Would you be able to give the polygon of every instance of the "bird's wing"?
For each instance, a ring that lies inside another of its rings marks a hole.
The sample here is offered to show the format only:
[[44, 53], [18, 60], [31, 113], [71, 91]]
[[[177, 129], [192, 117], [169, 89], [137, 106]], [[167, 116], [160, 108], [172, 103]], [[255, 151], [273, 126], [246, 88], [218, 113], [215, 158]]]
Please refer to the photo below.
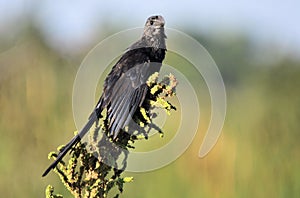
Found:
[[132, 117], [136, 110], [143, 102], [145, 98], [147, 92], [147, 88], [146, 81], [148, 79], [150, 70], [149, 68], [150, 64], [147, 62], [140, 64], [138, 64], [125, 72], [120, 77], [115, 83], [113, 87], [110, 90], [110, 100], [107, 106], [107, 116], [109, 123], [108, 128], [111, 136], [112, 134], [114, 138], [116, 138], [120, 130], [127, 126]]

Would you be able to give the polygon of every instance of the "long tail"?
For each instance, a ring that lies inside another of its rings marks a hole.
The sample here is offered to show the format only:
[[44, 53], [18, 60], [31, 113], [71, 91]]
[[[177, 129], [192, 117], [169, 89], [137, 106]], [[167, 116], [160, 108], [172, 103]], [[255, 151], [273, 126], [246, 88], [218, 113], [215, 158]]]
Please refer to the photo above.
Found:
[[81, 139], [90, 129], [94, 123], [98, 118], [97, 117], [97, 113], [96, 115], [95, 110], [91, 115], [88, 122], [87, 123], [78, 134], [74, 137], [72, 139], [64, 148], [58, 155], [56, 159], [46, 170], [43, 174], [42, 177], [46, 176], [49, 172], [57, 166], [57, 165], [68, 152], [72, 147], [78, 143]]

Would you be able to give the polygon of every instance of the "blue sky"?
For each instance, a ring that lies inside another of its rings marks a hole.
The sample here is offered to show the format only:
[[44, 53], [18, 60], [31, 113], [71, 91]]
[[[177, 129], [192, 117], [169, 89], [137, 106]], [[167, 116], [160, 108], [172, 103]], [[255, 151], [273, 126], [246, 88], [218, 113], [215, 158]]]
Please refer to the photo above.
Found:
[[215, 0], [205, 1], [187, 0], [187, 1], [153, 0], [149, 1], [133, 0], [124, 1], [116, 0], [105, 1], [93, 0], [88, 1], [80, 0], [71, 1], [69, 0], [46, 0], [42, 1], [26, 0], [0, 0], [0, 36], [5, 34], [11, 37], [22, 28], [22, 20], [27, 16], [31, 16], [34, 20], [37, 27], [41, 29], [46, 40], [52, 45], [57, 45], [74, 43], [80, 45], [84, 43], [89, 43], [88, 39], [96, 36], [95, 27], [105, 28], [110, 24], [117, 24], [121, 30], [128, 28], [139, 27], [143, 25], [146, 18], [150, 15], [158, 13], [164, 16], [167, 23], [167, 27], [183, 30], [187, 27], [196, 31], [201, 31], [210, 32], [217, 36], [224, 31], [234, 31], [248, 34], [259, 41], [268, 42], [277, 42], [284, 48], [296, 48], [300, 49], [300, 27], [299, 23], [300, 15], [300, 1], [279, 1], [263, 0], [259, 2], [249, 1], [233, 1], [229, 0], [219, 1]]

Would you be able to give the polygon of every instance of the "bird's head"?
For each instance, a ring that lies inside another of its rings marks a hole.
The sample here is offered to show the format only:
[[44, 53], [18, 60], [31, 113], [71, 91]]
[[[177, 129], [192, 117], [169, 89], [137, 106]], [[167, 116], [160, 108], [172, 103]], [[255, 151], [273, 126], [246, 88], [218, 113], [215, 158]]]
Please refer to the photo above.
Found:
[[163, 28], [165, 23], [164, 19], [163, 17], [159, 15], [154, 15], [156, 16], [152, 16], [148, 18], [146, 22], [145, 27], [158, 28]]
[[144, 41], [145, 41], [147, 46], [151, 46], [157, 48], [161, 48], [165, 49], [165, 42], [166, 36], [164, 30], [164, 28], [165, 22], [163, 17], [159, 15], [153, 15], [155, 16], [150, 16], [147, 20], [145, 26], [143, 36]]

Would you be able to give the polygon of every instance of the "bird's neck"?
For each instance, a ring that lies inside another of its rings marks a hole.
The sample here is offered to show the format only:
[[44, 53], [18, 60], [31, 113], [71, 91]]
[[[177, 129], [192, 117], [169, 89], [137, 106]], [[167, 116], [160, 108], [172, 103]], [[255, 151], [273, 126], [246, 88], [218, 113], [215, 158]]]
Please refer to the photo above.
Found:
[[166, 36], [164, 30], [164, 28], [156, 28], [154, 29], [146, 30], [145, 29], [144, 34], [142, 38], [144, 44], [145, 42], [145, 47], [149, 47], [157, 49], [166, 49], [166, 41], [165, 43]]
[[145, 52], [149, 57], [151, 62], [162, 62], [165, 56], [166, 48], [166, 41], [165, 43], [166, 36], [163, 28], [158, 28], [150, 30], [145, 28], [142, 38], [128, 48], [128, 51], [137, 50], [141, 50]]

